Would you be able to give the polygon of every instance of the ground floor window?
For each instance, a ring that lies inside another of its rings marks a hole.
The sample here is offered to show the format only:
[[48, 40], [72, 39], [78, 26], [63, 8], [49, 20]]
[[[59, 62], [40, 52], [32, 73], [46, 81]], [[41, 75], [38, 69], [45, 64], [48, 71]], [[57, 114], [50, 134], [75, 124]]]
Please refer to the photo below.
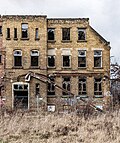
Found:
[[97, 95], [102, 95], [102, 79], [100, 78], [94, 78], [94, 93], [95, 97]]
[[69, 95], [70, 89], [70, 77], [63, 77], [62, 88], [66, 90], [62, 92], [62, 95]]
[[21, 83], [17, 82], [19, 83], [13, 83], [13, 107], [16, 108], [23, 108], [28, 109], [29, 107], [29, 101], [28, 103], [29, 97], [29, 84], [27, 83], [23, 83], [19, 82]]
[[78, 95], [86, 95], [87, 94], [86, 87], [86, 78], [84, 77], [79, 77], [78, 88]]
[[54, 85], [55, 81], [54, 77], [50, 77], [49, 80], [48, 85], [47, 89], [48, 87], [47, 95], [55, 95], [55, 86]]

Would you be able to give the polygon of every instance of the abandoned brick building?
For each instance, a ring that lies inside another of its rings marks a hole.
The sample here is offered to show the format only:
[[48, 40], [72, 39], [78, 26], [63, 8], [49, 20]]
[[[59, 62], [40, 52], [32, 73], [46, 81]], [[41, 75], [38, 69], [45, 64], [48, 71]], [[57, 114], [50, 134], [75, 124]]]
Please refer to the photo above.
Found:
[[[6, 106], [13, 108], [20, 107], [28, 109], [36, 107], [41, 106], [43, 102], [46, 104], [49, 111], [62, 110], [68, 110], [73, 103], [80, 97], [84, 98], [86, 101], [89, 99], [97, 106], [103, 106], [104, 102], [104, 96], [110, 89], [109, 79], [110, 65], [110, 46], [108, 42], [89, 25], [89, 18], [76, 18], [50, 19], [45, 16], [39, 16], [33, 15], [25, 16], [12, 15], [10, 16], [6, 15], [1, 17], [2, 21], [2, 27], [0, 24], [0, 39], [2, 43], [0, 41], [1, 50], [4, 46], [5, 65], [4, 72], [5, 70], [4, 79], [5, 83], [4, 87], [5, 91], [3, 96], [5, 97], [6, 101]], [[46, 81], [46, 77], [49, 77], [50, 82]], [[0, 62], [1, 60], [2, 53], [0, 50]], [[64, 91], [54, 85], [60, 86]], [[84, 106], [84, 103], [81, 102], [80, 106]], [[75, 96], [71, 96], [72, 92]]]

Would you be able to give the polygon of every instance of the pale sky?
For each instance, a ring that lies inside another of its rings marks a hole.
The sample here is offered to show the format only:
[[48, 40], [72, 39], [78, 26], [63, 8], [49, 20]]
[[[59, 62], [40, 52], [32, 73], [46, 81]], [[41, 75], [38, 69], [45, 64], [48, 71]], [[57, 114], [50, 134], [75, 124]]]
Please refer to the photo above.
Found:
[[3, 15], [47, 15], [48, 18], [71, 18], [89, 18], [90, 20], [90, 25], [101, 35], [108, 41], [110, 41], [111, 49], [111, 56], [115, 56], [110, 59], [114, 62], [117, 62], [117, 60], [120, 64], [120, 56], [119, 58], [120, 52], [120, 29], [119, 31], [120, 25], [120, 0], [0, 0], [0, 14]]

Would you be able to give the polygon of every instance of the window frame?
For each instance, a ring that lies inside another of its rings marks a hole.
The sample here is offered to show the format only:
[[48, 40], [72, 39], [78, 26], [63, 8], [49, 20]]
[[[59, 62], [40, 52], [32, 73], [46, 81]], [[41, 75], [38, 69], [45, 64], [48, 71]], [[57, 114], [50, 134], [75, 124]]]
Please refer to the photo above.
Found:
[[[78, 41], [86, 41], [86, 33], [86, 28], [78, 28]], [[84, 39], [81, 38], [80, 40], [80, 32], [79, 34], [80, 31], [84, 33], [84, 37], [85, 37]]]
[[[78, 77], [78, 95], [81, 97], [87, 97], [87, 77]], [[80, 89], [80, 83], [82, 87], [81, 91]], [[84, 88], [84, 84], [85, 86], [85, 91]], [[83, 81], [84, 80], [86, 81]], [[80, 93], [81, 93], [81, 94], [80, 95]]]
[[[70, 28], [67, 28], [65, 27], [65, 28], [62, 28], [62, 41], [70, 41], [71, 38], [70, 38]], [[69, 34], [66, 36], [66, 33]], [[66, 31], [64, 31], [65, 29]], [[67, 31], [67, 30], [69, 30]], [[68, 33], [67, 32], [68, 32]], [[67, 37], [67, 38], [66, 37]]]
[[2, 26], [0, 26], [0, 35], [2, 35]]
[[[78, 68], [86, 68], [87, 67], [86, 54], [86, 50], [78, 50]], [[79, 59], [81, 58], [85, 58], [85, 66], [79, 66], [82, 64], [79, 64], [80, 60]], [[84, 52], [85, 54], [84, 55], [80, 55], [79, 52]]]
[[35, 40], [39, 40], [39, 28], [35, 28]]
[[[102, 50], [94, 50], [94, 68], [102, 68]], [[100, 66], [95, 66], [95, 58], [100, 58]], [[101, 54], [99, 55], [95, 55], [95, 52], [101, 52]]]
[[[55, 89], [56, 91], [55, 86], [55, 78], [53, 77], [51, 77], [49, 78], [50, 82], [48, 82], [47, 87], [47, 96], [55, 96], [55, 91], [56, 93]], [[52, 83], [51, 84], [51, 82], [52, 82]], [[50, 88], [49, 89], [49, 87], [50, 87]]]
[[[21, 35], [21, 39], [28, 39], [29, 35], [28, 36], [28, 32], [29, 26], [28, 28], [28, 23], [21, 23]], [[26, 25], [27, 28], [23, 28], [22, 26], [25, 25]], [[26, 31], [26, 34], [23, 33], [23, 31]], [[26, 36], [25, 37], [25, 35], [26, 35]]]
[[[66, 90], [67, 91], [69, 92], [62, 91], [62, 96], [69, 96], [71, 94], [69, 94], [71, 91], [71, 77], [69, 76], [64, 76], [66, 77], [62, 77], [62, 88]], [[69, 80], [67, 81], [65, 81], [65, 78], [69, 78]], [[64, 87], [65, 84], [65, 89]]]
[[[47, 28], [47, 40], [50, 41], [55, 41], [55, 28]], [[53, 38], [51, 38], [52, 36], [49, 35], [49, 31], [50, 29], [52, 33], [53, 32]]]
[[10, 39], [10, 28], [7, 28], [7, 34], [6, 39]]
[[[102, 93], [103, 95], [102, 86], [102, 78], [101, 77], [97, 78], [99, 77], [94, 77], [94, 95], [96, 97], [102, 97], [103, 96]], [[97, 88], [95, 87], [96, 85], [95, 84], [97, 84]], [[101, 91], [100, 89], [101, 87]], [[96, 81], [97, 80], [99, 81]], [[95, 90], [95, 88], [96, 88], [96, 89]], [[96, 95], [96, 93], [97, 93], [97, 94]]]
[[14, 39], [18, 39], [17, 34], [17, 28], [14, 28]]
[[[30, 53], [30, 57], [31, 61], [30, 66], [33, 67], [39, 67], [39, 50], [31, 50]], [[34, 60], [38, 60], [37, 61], [37, 65], [34, 65], [33, 59], [34, 61], [33, 57], [34, 59], [35, 57], [38, 58]], [[36, 53], [31, 53], [33, 52], [38, 52]]]
[[[14, 59], [14, 67], [18, 68], [16, 67], [22, 67], [22, 50], [15, 50], [13, 51], [14, 53], [13, 53]], [[20, 65], [16, 65], [16, 63], [15, 65], [16, 61], [15, 57], [20, 57], [20, 59], [21, 57], [20, 62], [21, 60]], [[15, 52], [20, 52], [20, 54], [15, 53]]]
[[[47, 67], [50, 68], [55, 68], [56, 64], [55, 61], [56, 55], [55, 51], [56, 52], [54, 48], [50, 48], [52, 49], [48, 49], [47, 62]], [[53, 66], [50, 66], [49, 63], [49, 57], [53, 57], [54, 58], [54, 62]]]
[[2, 64], [2, 54], [0, 52], [0, 64]]

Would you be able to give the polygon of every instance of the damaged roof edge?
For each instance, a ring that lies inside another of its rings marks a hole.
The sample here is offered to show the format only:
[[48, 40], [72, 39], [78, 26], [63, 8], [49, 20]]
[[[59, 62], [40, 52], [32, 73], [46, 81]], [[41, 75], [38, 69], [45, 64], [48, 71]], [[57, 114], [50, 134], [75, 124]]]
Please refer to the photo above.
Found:
[[108, 46], [109, 46], [110, 50], [111, 49], [110, 44], [111, 43], [106, 40], [104, 40], [106, 39], [102, 37], [95, 29], [90, 26], [90, 27], [94, 33], [98, 36], [99, 36], [100, 39]]
[[12, 17], [16, 18], [14, 17], [47, 17], [47, 15], [1, 15], [2, 18]]
[[89, 18], [47, 18], [47, 20], [84, 20], [89, 21]]

